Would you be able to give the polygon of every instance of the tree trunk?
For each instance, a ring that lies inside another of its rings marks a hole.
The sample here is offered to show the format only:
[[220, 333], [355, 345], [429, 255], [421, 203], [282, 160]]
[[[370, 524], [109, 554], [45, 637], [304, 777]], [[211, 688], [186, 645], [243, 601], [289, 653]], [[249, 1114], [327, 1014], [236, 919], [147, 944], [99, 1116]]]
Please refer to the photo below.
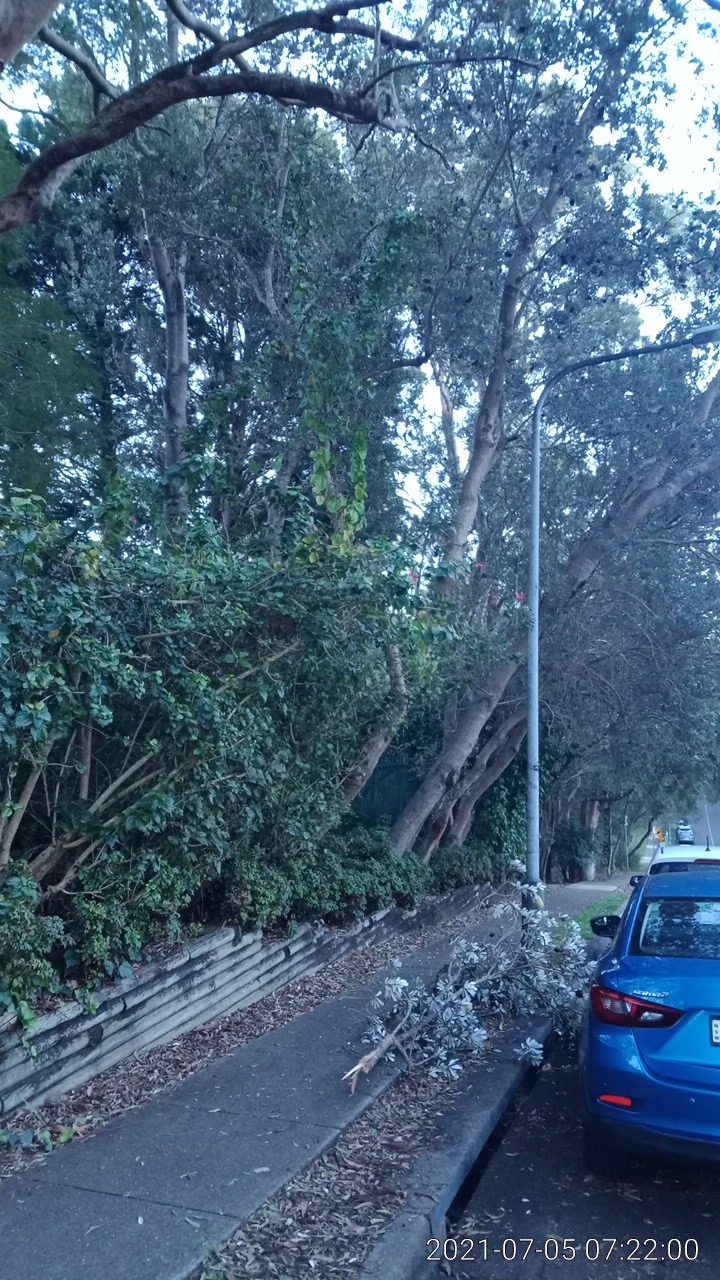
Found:
[[507, 735], [506, 741], [493, 754], [492, 763], [486, 766], [475, 778], [457, 804], [455, 809], [453, 823], [448, 836], [448, 844], [459, 846], [465, 842], [471, 830], [478, 801], [502, 775], [515, 759], [527, 732], [526, 716], [522, 718]]
[[461, 474], [454, 420], [454, 404], [451, 392], [447, 382], [447, 373], [438, 359], [434, 358], [432, 362], [432, 367], [435, 381], [439, 391], [441, 404], [441, 424], [446, 447], [446, 465], [451, 486], [455, 489], [459, 486]]
[[[224, 465], [224, 470], [211, 498], [210, 511], [212, 517], [230, 538], [238, 531], [245, 499], [244, 490], [247, 480], [246, 468], [248, 459], [247, 428], [250, 412], [250, 402], [241, 392], [230, 399], [225, 398], [216, 438], [216, 452]], [[238, 384], [240, 368], [236, 353], [236, 328], [233, 317], [227, 316], [226, 340], [219, 354], [217, 375], [218, 385], [225, 392]]]
[[[563, 178], [556, 167], [542, 197], [530, 217], [520, 225], [501, 294], [493, 360], [475, 423], [471, 455], [461, 485], [449, 534], [445, 542], [443, 559], [450, 566], [463, 558], [467, 542], [476, 520], [481, 487], [503, 444], [502, 413], [507, 375], [516, 338], [523, 286], [540, 233], [554, 221], [563, 193]], [[504, 663], [488, 676], [489, 697], [474, 701], [459, 719], [457, 729], [447, 740], [423, 782], [392, 828], [391, 837], [396, 848], [403, 852], [413, 847], [425, 823], [457, 779], [506, 686], [520, 663]], [[617, 88], [620, 54], [617, 50], [602, 83], [586, 104], [577, 123], [575, 148], [568, 148], [568, 163], [576, 164], [576, 147], [587, 141], [607, 102]], [[437, 580], [438, 595], [451, 597], [455, 577], [448, 575]]]
[[[564, 575], [564, 587], [554, 598], [543, 602], [543, 616], [559, 617], [582, 588], [614, 543], [626, 539], [644, 519], [674, 498], [696, 480], [720, 470], [720, 450], [689, 465], [668, 480], [671, 463], [654, 460], [629, 494], [627, 477], [618, 488], [618, 499], [598, 527], [590, 531], [569, 558]], [[423, 826], [446, 792], [454, 786], [484, 727], [508, 684], [520, 665], [519, 661], [501, 664], [486, 676], [486, 696], [472, 702], [459, 718], [457, 730], [443, 747], [423, 782], [392, 828], [391, 836], [396, 848], [402, 852], [412, 848]], [[703, 426], [720, 394], [720, 369], [698, 398], [690, 418], [689, 428]]]
[[[488, 766], [499, 751], [505, 747], [517, 726], [526, 720], [526, 712], [524, 708], [508, 717], [482, 746], [470, 770], [459, 778], [455, 785], [447, 791], [427, 821], [416, 845], [416, 852], [423, 862], [428, 862], [445, 836], [449, 844], [462, 844], [467, 835], [468, 827], [461, 839], [455, 839], [459, 812], [465, 818], [464, 801], [471, 788], [478, 787], [476, 800], [502, 773], [514, 759], [525, 732], [524, 727], [516, 746], [491, 780], [486, 786], [480, 785], [489, 773]], [[471, 821], [475, 800], [470, 806]]]
[[151, 235], [149, 241], [158, 282], [164, 302], [166, 333], [166, 366], [163, 397], [165, 435], [164, 444], [164, 468], [169, 474], [165, 499], [165, 512], [168, 525], [172, 527], [181, 524], [187, 515], [188, 503], [187, 483], [179, 470], [185, 458], [185, 443], [187, 432], [187, 404], [189, 361], [188, 325], [185, 287], [186, 251], [183, 246], [175, 255], [173, 261], [164, 243], [159, 236]]
[[392, 709], [385, 717], [384, 723], [375, 731], [365, 746], [362, 757], [344, 783], [344, 795], [347, 802], [351, 803], [362, 790], [372, 775], [379, 761], [392, 741], [400, 725], [407, 715], [408, 702], [400, 651], [396, 645], [390, 645], [386, 652], [386, 659], [392, 699]]
[[37, 33], [52, 13], [58, 6], [59, 0], [0, 0], [0, 73], [4, 67]]
[[445, 744], [422, 782], [391, 829], [391, 840], [397, 852], [408, 852], [414, 845], [424, 824], [443, 796], [456, 782], [481, 733], [518, 668], [520, 662], [516, 660], [499, 665], [489, 676], [483, 689], [459, 715], [456, 729]]
[[[506, 381], [515, 342], [522, 299], [522, 291], [535, 248], [542, 231], [553, 223], [563, 196], [564, 175], [555, 167], [544, 194], [529, 217], [520, 224], [514, 249], [508, 265], [499, 306], [494, 356], [475, 423], [472, 450], [460, 490], [450, 531], [444, 547], [444, 561], [450, 565], [462, 558], [476, 518], [481, 487], [504, 442], [502, 415]], [[602, 82], [587, 102], [577, 122], [574, 144], [567, 143], [565, 149], [568, 170], [576, 166], [579, 147], [586, 143], [602, 115], [608, 100], [613, 97], [619, 83], [618, 72], [621, 50], [616, 52]], [[440, 594], [450, 595], [452, 591], [452, 576], [439, 581]]]

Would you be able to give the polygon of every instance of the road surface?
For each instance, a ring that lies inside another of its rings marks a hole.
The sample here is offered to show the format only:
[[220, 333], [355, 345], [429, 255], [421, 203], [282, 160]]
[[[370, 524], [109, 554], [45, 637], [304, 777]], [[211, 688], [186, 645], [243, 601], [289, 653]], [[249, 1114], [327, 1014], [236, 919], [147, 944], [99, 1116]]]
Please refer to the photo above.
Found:
[[[589, 1175], [581, 1160], [579, 1108], [576, 1068], [564, 1052], [555, 1055], [528, 1096], [517, 1103], [510, 1128], [492, 1158], [461, 1220], [451, 1228], [459, 1252], [469, 1260], [437, 1265], [437, 1280], [550, 1280], [606, 1280], [715, 1280], [720, 1274], [720, 1168], [655, 1162], [632, 1166], [631, 1180], [615, 1184]], [[445, 1247], [446, 1256], [454, 1254], [453, 1244]]]

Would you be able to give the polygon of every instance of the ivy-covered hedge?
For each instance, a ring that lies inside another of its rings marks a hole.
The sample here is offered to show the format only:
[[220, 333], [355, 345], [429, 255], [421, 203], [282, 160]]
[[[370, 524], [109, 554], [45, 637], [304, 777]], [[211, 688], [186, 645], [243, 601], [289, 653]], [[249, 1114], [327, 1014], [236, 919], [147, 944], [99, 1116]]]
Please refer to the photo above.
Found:
[[229, 544], [213, 526], [198, 519], [179, 541], [156, 543], [131, 536], [103, 540], [103, 512], [88, 511], [85, 527], [51, 521], [39, 500], [19, 493], [0, 512], [0, 985], [4, 1004], [14, 1008], [45, 990], [66, 992], [125, 971], [153, 945], [204, 924], [230, 922], [257, 928], [315, 917], [338, 923], [394, 902], [410, 906], [423, 894], [490, 877], [499, 856], [488, 840], [460, 854], [446, 854], [429, 870], [414, 857], [394, 855], [384, 826], [363, 823], [347, 810], [342, 785], [389, 702], [386, 646], [402, 644], [409, 692], [423, 679], [428, 627], [408, 601], [409, 574], [386, 543], [337, 544], [317, 530], [306, 506], [290, 503], [275, 545]]
[[87, 527], [69, 528], [46, 518], [41, 502], [19, 494], [0, 513], [0, 900], [0, 984], [14, 1001], [79, 976], [111, 974], [156, 941], [172, 938], [194, 922], [232, 920], [246, 927], [316, 915], [338, 920], [393, 901], [411, 901], [424, 889], [423, 873], [412, 858], [391, 858], [383, 832], [366, 832], [347, 816], [341, 785], [388, 700], [385, 646], [400, 638], [412, 661], [414, 614], [406, 605], [408, 578], [386, 544], [336, 548], [319, 534], [302, 504], [290, 511], [276, 546], [229, 545], [212, 525], [197, 520], [180, 543], [151, 544], [130, 538], [108, 548], [100, 535], [102, 513], [88, 512]]
[[488, 792], [479, 806], [472, 833], [462, 846], [446, 845], [435, 853], [429, 866], [430, 882], [433, 892], [441, 893], [448, 892], [467, 884], [487, 882], [497, 884], [505, 880], [512, 863], [525, 863], [526, 851], [525, 762], [520, 757], [507, 771], [503, 778]]

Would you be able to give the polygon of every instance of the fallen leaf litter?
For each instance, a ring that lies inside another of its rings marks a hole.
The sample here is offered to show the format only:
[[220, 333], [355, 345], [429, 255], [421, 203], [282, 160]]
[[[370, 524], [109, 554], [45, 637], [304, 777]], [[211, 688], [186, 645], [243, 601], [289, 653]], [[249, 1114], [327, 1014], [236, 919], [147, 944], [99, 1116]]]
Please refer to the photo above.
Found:
[[435, 1080], [420, 1072], [402, 1076], [345, 1131], [335, 1146], [314, 1161], [244, 1223], [242, 1229], [196, 1275], [194, 1280], [297, 1280], [311, 1276], [319, 1280], [351, 1279], [402, 1207], [406, 1198], [401, 1186], [404, 1174], [410, 1169], [420, 1150], [429, 1148], [435, 1135], [438, 1103], [446, 1104], [459, 1086], [457, 1081]]

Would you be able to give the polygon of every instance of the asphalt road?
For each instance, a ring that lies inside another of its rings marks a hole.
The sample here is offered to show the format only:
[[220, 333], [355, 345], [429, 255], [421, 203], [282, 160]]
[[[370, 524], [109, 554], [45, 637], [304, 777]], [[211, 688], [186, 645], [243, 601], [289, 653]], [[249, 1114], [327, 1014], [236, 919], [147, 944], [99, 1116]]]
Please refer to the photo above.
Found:
[[[460, 1221], [451, 1227], [459, 1254], [468, 1260], [437, 1265], [436, 1276], [456, 1280], [593, 1280], [602, 1276], [625, 1280], [713, 1280], [720, 1275], [720, 1168], [656, 1162], [633, 1165], [629, 1180], [616, 1183], [593, 1177], [582, 1164], [576, 1066], [564, 1054], [558, 1054], [543, 1068], [532, 1091], [517, 1103], [509, 1130], [492, 1157]], [[454, 1254], [453, 1244], [445, 1247], [446, 1257]]]

